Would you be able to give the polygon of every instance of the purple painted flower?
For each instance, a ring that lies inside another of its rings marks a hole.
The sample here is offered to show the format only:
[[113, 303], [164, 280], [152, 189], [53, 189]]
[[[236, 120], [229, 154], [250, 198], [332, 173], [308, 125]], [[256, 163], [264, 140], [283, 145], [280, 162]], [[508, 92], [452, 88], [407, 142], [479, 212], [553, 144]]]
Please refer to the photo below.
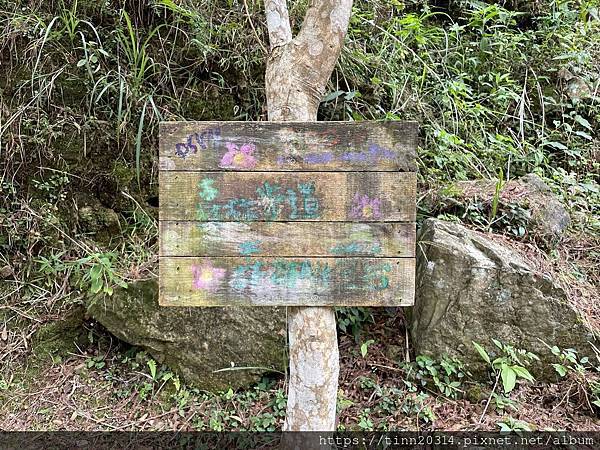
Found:
[[232, 143], [225, 143], [228, 150], [223, 156], [220, 162], [219, 167], [231, 167], [241, 169], [253, 169], [257, 163], [256, 158], [252, 155], [256, 149], [255, 144], [244, 144], [239, 147]]
[[199, 265], [192, 265], [193, 283], [194, 288], [207, 290], [209, 291], [213, 291], [217, 289], [225, 275], [225, 269], [213, 267], [211, 260]]
[[350, 217], [354, 219], [371, 220], [381, 218], [381, 200], [378, 198], [371, 198], [367, 195], [362, 195], [357, 192], [354, 197], [352, 207], [350, 213]]

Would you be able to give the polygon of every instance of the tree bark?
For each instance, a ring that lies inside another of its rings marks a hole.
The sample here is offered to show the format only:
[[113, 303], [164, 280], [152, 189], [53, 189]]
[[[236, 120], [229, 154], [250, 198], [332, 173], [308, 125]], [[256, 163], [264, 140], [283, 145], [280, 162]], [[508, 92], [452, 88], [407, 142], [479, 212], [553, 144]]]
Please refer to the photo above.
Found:
[[[269, 121], [316, 121], [318, 108], [327, 84], [340, 53], [348, 26], [353, 0], [311, 0], [300, 33], [293, 39], [285, 0], [266, 0], [265, 5], [271, 50], [267, 63], [266, 74], [266, 92]], [[295, 307], [288, 309], [289, 362], [288, 400], [284, 431], [334, 431], [336, 426], [336, 408], [339, 368], [339, 358], [334, 308], [314, 307]]]

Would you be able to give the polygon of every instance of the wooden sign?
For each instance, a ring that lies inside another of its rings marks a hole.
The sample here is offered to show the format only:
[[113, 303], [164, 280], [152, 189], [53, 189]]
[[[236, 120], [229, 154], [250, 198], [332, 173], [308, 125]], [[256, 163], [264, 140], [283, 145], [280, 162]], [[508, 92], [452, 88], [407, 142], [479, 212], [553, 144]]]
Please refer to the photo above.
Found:
[[164, 306], [329, 306], [340, 305], [405, 306], [413, 304], [415, 275], [416, 157], [416, 123], [393, 122], [166, 122], [160, 124], [159, 219], [160, 247], [160, 283], [159, 303]]

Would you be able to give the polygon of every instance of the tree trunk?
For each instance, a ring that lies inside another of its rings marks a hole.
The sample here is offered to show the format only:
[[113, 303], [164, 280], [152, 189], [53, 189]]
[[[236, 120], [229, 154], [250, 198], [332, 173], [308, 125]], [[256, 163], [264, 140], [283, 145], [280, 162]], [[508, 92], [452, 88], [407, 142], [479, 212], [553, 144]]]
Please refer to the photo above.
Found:
[[[285, 0], [266, 0], [265, 5], [271, 48], [266, 71], [266, 91], [269, 120], [284, 121], [316, 121], [318, 107], [340, 52], [347, 29], [352, 7], [352, 0], [312, 0], [298, 35], [293, 40]], [[288, 307], [289, 364], [288, 402], [284, 431], [334, 431], [336, 426], [336, 408], [339, 368], [339, 358], [334, 308], [324, 307]]]

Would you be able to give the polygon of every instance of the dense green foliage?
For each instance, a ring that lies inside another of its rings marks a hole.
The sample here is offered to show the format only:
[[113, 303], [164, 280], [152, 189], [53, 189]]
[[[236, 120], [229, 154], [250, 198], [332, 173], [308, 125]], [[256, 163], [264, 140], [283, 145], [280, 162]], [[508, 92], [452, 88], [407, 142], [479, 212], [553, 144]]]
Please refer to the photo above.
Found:
[[[0, 296], [10, 308], [0, 309], [0, 323], [34, 331], [43, 322], [58, 317], [91, 291], [111, 294], [113, 287], [153, 274], [156, 260], [157, 152], [158, 124], [160, 120], [265, 120], [264, 73], [268, 44], [262, 2], [251, 0], [73, 0], [0, 0]], [[416, 120], [420, 123], [419, 170], [421, 192], [452, 189], [453, 181], [486, 178], [508, 180], [533, 172], [541, 176], [566, 205], [573, 218], [569, 238], [582, 243], [570, 269], [577, 277], [592, 284], [599, 282], [600, 140], [596, 131], [600, 125], [600, 4], [598, 0], [507, 0], [501, 4], [470, 0], [356, 0], [344, 49], [318, 113], [321, 120]], [[421, 359], [415, 367], [416, 379], [408, 383], [411, 394], [398, 404], [396, 389], [367, 383], [360, 388], [384, 400], [377, 408], [383, 416], [399, 408], [428, 422], [433, 416], [416, 384], [431, 386], [452, 399], [456, 396], [458, 366]], [[340, 331], [353, 334], [366, 356], [373, 341], [361, 341], [361, 334], [375, 319], [368, 308], [347, 308], [339, 312]], [[522, 210], [505, 206], [494, 230], [529, 240]], [[268, 413], [258, 416], [254, 429], [271, 429], [282, 416], [282, 393], [279, 389]], [[497, 214], [498, 205], [485, 205], [486, 210], [464, 208], [452, 218], [481, 228], [480, 215]], [[293, 28], [299, 29], [307, 0], [289, 1]], [[232, 424], [225, 420], [202, 417], [198, 429], [222, 429]], [[439, 214], [435, 205], [420, 203], [420, 218]], [[373, 429], [371, 418], [361, 415], [359, 428]], [[0, 370], [0, 389], [12, 377]], [[570, 366], [564, 363], [564, 374], [585, 372]], [[262, 397], [263, 392], [247, 394], [249, 404]], [[25, 308], [26, 315], [15, 313], [14, 308]]]
[[[133, 207], [117, 192], [126, 187], [142, 204], [155, 196], [154, 159], [158, 120], [185, 119], [265, 119], [263, 91], [266, 35], [260, 3], [252, 3], [247, 11], [242, 2], [173, 2], [169, 0], [126, 4], [81, 0], [72, 2], [3, 2], [2, 40], [4, 79], [1, 84], [3, 161], [7, 168], [3, 184], [5, 208], [22, 193], [36, 191], [47, 203], [56, 204], [83, 184], [98, 192], [103, 204], [120, 212]], [[599, 207], [598, 176], [598, 142], [594, 132], [600, 118], [596, 96], [600, 41], [597, 1], [548, 1], [536, 7], [490, 4], [477, 1], [455, 1], [446, 9], [423, 2], [356, 2], [345, 48], [319, 114], [323, 120], [416, 119], [421, 123], [420, 174], [427, 185], [454, 180], [502, 177], [508, 180], [533, 171], [543, 176], [578, 213], [589, 213]], [[598, 231], [597, 217], [578, 215], [577, 225]], [[298, 28], [306, 4], [294, 1], [292, 8], [293, 24]], [[68, 174], [84, 177], [83, 183]]]

